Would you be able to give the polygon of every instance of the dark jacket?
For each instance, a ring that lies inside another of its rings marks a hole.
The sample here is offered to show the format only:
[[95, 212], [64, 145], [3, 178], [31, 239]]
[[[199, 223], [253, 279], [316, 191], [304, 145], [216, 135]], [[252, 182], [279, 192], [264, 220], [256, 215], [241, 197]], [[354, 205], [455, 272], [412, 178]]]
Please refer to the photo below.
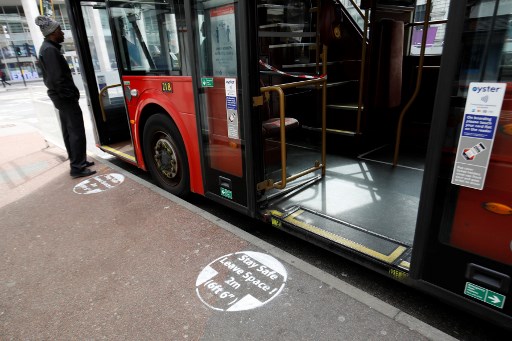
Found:
[[61, 52], [61, 47], [58, 43], [45, 39], [39, 51], [39, 59], [42, 70], [44, 82], [48, 90], [48, 95], [53, 102], [70, 101], [78, 101], [80, 95], [78, 89], [74, 83], [68, 64]]

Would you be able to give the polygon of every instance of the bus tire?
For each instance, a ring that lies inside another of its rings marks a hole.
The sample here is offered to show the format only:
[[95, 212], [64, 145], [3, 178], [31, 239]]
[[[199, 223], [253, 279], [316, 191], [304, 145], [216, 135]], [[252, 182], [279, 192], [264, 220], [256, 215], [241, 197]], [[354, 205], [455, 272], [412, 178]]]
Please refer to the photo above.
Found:
[[146, 166], [154, 180], [157, 181], [158, 185], [167, 191], [178, 196], [183, 196], [189, 193], [190, 187], [188, 160], [181, 135], [175, 124], [167, 115], [161, 114], [155, 114], [149, 118], [144, 127], [143, 134], [143, 150]]

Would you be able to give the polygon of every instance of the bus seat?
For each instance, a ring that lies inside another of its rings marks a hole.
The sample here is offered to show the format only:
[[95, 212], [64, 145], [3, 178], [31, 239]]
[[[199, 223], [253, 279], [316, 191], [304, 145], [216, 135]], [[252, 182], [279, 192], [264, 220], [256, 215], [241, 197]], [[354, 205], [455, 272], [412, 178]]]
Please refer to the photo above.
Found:
[[403, 53], [404, 35], [404, 23], [401, 21], [397, 21], [390, 19], [383, 19], [379, 23], [380, 33], [378, 41], [377, 52], [378, 56], [376, 61], [375, 90], [374, 105], [379, 108], [394, 108], [399, 106], [401, 102], [402, 76]]
[[[280, 130], [280, 118], [272, 118], [263, 122], [262, 126], [263, 130], [263, 135], [268, 137], [273, 136], [279, 136]], [[299, 127], [299, 121], [294, 118], [285, 117], [285, 128], [286, 130], [293, 129]]]
[[[265, 157], [265, 161], [268, 166], [275, 166], [280, 164], [280, 155], [281, 146], [279, 141], [276, 139], [280, 137], [280, 129], [281, 125], [279, 116], [278, 117], [270, 118], [262, 123], [263, 141]], [[287, 132], [300, 126], [299, 122], [296, 118], [285, 117], [285, 129]]]
[[[270, 118], [262, 123], [263, 139], [264, 152], [265, 162], [267, 166], [275, 167], [280, 164], [281, 160], [281, 152], [280, 154], [281, 147], [280, 140], [277, 139], [280, 137], [280, 118]], [[300, 126], [299, 121], [294, 118], [285, 117], [285, 128], [286, 132], [299, 127]]]
[[[273, 114], [270, 105], [270, 95], [266, 94], [264, 96], [263, 108], [265, 119], [262, 123], [263, 138], [279, 137], [280, 131], [280, 118]], [[286, 131], [299, 127], [299, 122], [296, 118], [285, 117], [285, 127]], [[262, 87], [266, 86], [262, 80], [259, 81]]]

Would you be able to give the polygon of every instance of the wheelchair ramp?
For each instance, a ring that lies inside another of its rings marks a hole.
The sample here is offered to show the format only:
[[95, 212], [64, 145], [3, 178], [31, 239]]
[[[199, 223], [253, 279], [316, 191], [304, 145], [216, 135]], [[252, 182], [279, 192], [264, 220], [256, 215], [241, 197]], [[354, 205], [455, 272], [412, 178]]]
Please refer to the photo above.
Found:
[[386, 264], [396, 266], [405, 270], [409, 269], [411, 247], [398, 241], [385, 237], [349, 223], [338, 220], [307, 209], [300, 206], [298, 206], [286, 211], [274, 210], [269, 211], [272, 217], [272, 222], [273, 226], [284, 229], [298, 229], [304, 233], [306, 237], [310, 236], [316, 238], [320, 237], [325, 242], [333, 243], [342, 248], [365, 256]]

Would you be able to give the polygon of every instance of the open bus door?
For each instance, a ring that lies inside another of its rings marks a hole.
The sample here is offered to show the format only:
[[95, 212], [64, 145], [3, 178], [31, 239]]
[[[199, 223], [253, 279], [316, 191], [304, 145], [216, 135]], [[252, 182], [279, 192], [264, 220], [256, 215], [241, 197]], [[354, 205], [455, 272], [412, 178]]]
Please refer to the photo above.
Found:
[[[365, 31], [363, 32], [345, 6], [338, 1], [286, 1], [258, 0], [255, 9], [258, 56], [260, 67], [258, 76], [263, 94], [260, 109], [264, 166], [264, 177], [256, 184], [259, 192], [258, 208], [261, 215], [276, 227], [323, 246], [386, 274], [393, 273], [405, 274], [409, 267], [423, 173], [424, 146], [420, 135], [416, 133], [414, 144], [420, 146], [407, 150], [403, 148], [398, 165], [392, 164], [395, 117], [408, 98], [400, 96], [402, 85], [402, 65], [405, 38], [404, 22], [412, 19], [414, 6], [380, 7], [372, 3], [372, 28], [368, 29], [368, 9], [365, 18]], [[429, 115], [428, 106], [422, 106], [414, 116]], [[408, 72], [404, 77], [409, 81], [414, 80], [415, 73]], [[358, 7], [354, 15], [363, 15]]]
[[205, 184], [205, 195], [239, 211], [253, 216], [255, 209], [254, 166], [253, 157], [252, 130], [254, 119], [251, 94], [259, 87], [257, 82], [250, 82], [249, 75], [257, 72], [257, 64], [252, 54], [255, 49], [250, 49], [248, 3], [244, 1], [208, 1], [196, 0], [190, 2], [190, 15], [188, 20], [192, 25], [193, 66], [195, 65], [194, 89], [200, 145], [202, 156], [203, 177]]
[[512, 325], [512, 131], [512, 77], [511, 71], [512, 11], [507, 1], [464, 1], [454, 0], [451, 4], [443, 57], [434, 111], [439, 113], [434, 120], [422, 196], [423, 202], [419, 215], [412, 260], [411, 276], [418, 280], [418, 286], [439, 296], [447, 302], [454, 303], [465, 309], [510, 329]]
[[74, 24], [71, 26], [77, 45], [77, 51], [80, 57], [81, 65], [81, 72], [96, 128], [96, 137], [99, 147], [106, 152], [117, 156], [133, 164], [137, 164], [137, 160], [133, 146], [128, 114], [121, 85], [121, 78], [115, 52], [113, 37], [110, 29], [107, 10], [104, 1], [77, 1], [67, 3], [69, 16]]

